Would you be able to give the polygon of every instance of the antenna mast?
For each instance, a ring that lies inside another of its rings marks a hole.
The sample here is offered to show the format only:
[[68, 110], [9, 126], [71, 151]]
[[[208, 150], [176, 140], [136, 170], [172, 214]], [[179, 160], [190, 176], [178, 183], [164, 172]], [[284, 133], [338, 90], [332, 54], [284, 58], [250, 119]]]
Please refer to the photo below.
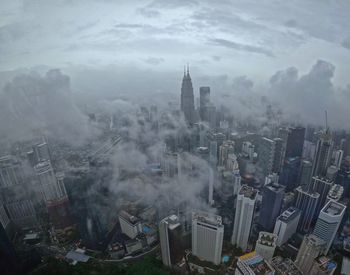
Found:
[[328, 129], [328, 117], [327, 110], [325, 110], [325, 120], [326, 132]]

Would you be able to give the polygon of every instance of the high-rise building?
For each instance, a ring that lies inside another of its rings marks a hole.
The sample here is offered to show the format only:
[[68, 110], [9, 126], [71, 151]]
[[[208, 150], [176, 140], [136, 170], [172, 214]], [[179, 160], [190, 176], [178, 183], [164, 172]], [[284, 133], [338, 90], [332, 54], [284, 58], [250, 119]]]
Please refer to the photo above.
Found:
[[240, 171], [238, 170], [236, 170], [232, 172], [233, 182], [233, 194], [234, 196], [238, 195], [238, 193], [241, 188], [241, 180]]
[[192, 83], [189, 71], [189, 67], [187, 67], [187, 71], [184, 72], [183, 81], [182, 79], [181, 96], [181, 110], [184, 114], [186, 122], [192, 125], [195, 121], [195, 115], [194, 100], [194, 96]]
[[320, 195], [318, 201], [315, 213], [314, 219], [318, 219], [317, 218], [321, 210], [322, 209], [326, 202], [327, 196], [330, 190], [334, 183], [330, 180], [326, 178], [317, 177], [313, 177], [309, 188], [314, 192], [316, 192]]
[[240, 190], [237, 197], [236, 208], [234, 222], [232, 238], [231, 239], [231, 243], [240, 247], [243, 251], [247, 250], [248, 244], [254, 212], [257, 193], [255, 189], [247, 185], [243, 185]]
[[179, 220], [176, 215], [172, 215], [163, 219], [159, 224], [159, 231], [161, 251], [162, 258], [163, 264], [170, 267], [179, 262], [180, 262], [184, 254], [184, 250], [182, 246], [182, 240], [181, 225]]
[[301, 164], [300, 177], [300, 185], [303, 186], [309, 186], [311, 180], [312, 166], [312, 162], [311, 162], [307, 160], [303, 160]]
[[344, 152], [343, 150], [338, 150], [334, 152], [334, 163], [333, 163], [338, 169], [339, 170], [342, 163]]
[[229, 154], [234, 154], [234, 142], [229, 140], [225, 140], [219, 148], [219, 166], [224, 166], [225, 168], [228, 158]]
[[332, 186], [327, 196], [326, 203], [330, 200], [336, 201], [336, 202], [340, 200], [343, 194], [344, 190], [343, 186], [336, 184]]
[[301, 161], [299, 157], [294, 157], [292, 158], [286, 158], [283, 165], [282, 170], [280, 174], [280, 184], [286, 186], [287, 191], [291, 191], [296, 188], [299, 184], [298, 180], [299, 180], [300, 169], [300, 165]]
[[300, 210], [294, 207], [291, 207], [286, 210], [277, 218], [274, 230], [274, 234], [278, 235], [277, 242], [277, 246], [281, 246], [289, 240], [293, 235], [296, 232], [298, 225], [301, 213]]
[[322, 209], [317, 220], [315, 228], [313, 234], [318, 237], [324, 240], [326, 243], [324, 254], [327, 254], [332, 244], [341, 222], [345, 212], [346, 206], [343, 205], [334, 201], [329, 201]]
[[324, 177], [331, 181], [334, 181], [335, 180], [339, 170], [335, 165], [332, 165], [327, 168], [327, 170], [326, 177]]
[[199, 110], [201, 120], [205, 121], [209, 121], [208, 106], [209, 108], [210, 100], [210, 87], [200, 87], [200, 107], [199, 105], [200, 112]]
[[337, 174], [335, 181], [335, 183], [340, 185], [344, 187], [344, 196], [346, 197], [350, 197], [350, 162], [346, 161], [344, 161], [341, 166], [340, 169]]
[[197, 211], [192, 214], [192, 254], [207, 261], [211, 262], [217, 265], [221, 263], [221, 257], [223, 240], [224, 232], [224, 227], [222, 223], [222, 219], [220, 216], [209, 213], [201, 212]]
[[271, 183], [263, 187], [263, 195], [262, 202], [260, 210], [259, 223], [264, 229], [268, 231], [272, 231], [275, 225], [276, 220], [280, 213], [283, 203], [284, 193], [285, 187], [277, 183]]
[[275, 142], [272, 140], [265, 137], [261, 137], [258, 148], [258, 161], [259, 165], [262, 170], [263, 175], [264, 179], [265, 177], [273, 172], [273, 168], [275, 156]]
[[0, 158], [0, 187], [8, 187], [16, 185], [23, 183], [24, 179], [23, 171], [20, 163], [12, 156], [7, 155], [9, 156], [4, 156]]
[[273, 140], [275, 143], [274, 158], [273, 162], [273, 166], [272, 171], [275, 173], [280, 173], [284, 157], [284, 151], [283, 140], [280, 138], [274, 138]]
[[305, 136], [305, 128], [303, 127], [290, 127], [288, 130], [288, 135], [286, 145], [286, 149], [285, 158], [297, 157], [302, 158], [304, 140]]
[[297, 195], [295, 207], [301, 210], [301, 215], [298, 226], [298, 231], [305, 233], [309, 232], [313, 219], [315, 215], [318, 200], [320, 196], [318, 193], [309, 191], [299, 186], [296, 190]]
[[119, 212], [119, 221], [122, 233], [123, 233], [129, 237], [129, 238], [133, 239], [139, 234], [142, 232], [142, 225], [140, 219], [135, 216], [131, 215], [127, 212], [123, 210]]
[[330, 133], [328, 128], [321, 136], [317, 142], [315, 154], [313, 159], [312, 176], [326, 176], [327, 170], [331, 163], [333, 148], [333, 142], [331, 134]]
[[313, 265], [314, 259], [321, 255], [323, 253], [325, 246], [325, 241], [314, 235], [310, 234], [305, 236], [301, 245], [299, 249], [295, 263], [303, 274], [309, 274]]
[[260, 233], [259, 231], [259, 236], [257, 242], [256, 241], [255, 251], [266, 260], [269, 260], [273, 258], [276, 247], [276, 243], [278, 236], [275, 234], [267, 232], [261, 231]]

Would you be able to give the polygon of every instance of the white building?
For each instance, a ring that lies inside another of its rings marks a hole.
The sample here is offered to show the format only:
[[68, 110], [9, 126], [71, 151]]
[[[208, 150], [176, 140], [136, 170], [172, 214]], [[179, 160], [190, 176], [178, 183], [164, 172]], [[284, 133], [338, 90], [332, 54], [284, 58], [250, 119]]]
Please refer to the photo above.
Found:
[[266, 260], [269, 260], [273, 258], [276, 246], [277, 237], [279, 237], [277, 235], [272, 233], [261, 231], [260, 233], [259, 231], [259, 236], [257, 241], [256, 244], [255, 251]]
[[131, 215], [125, 211], [121, 210], [119, 214], [119, 220], [122, 232], [123, 233], [129, 237], [129, 238], [134, 239], [138, 234], [142, 232], [142, 225], [140, 220], [136, 217], [135, 216]]
[[161, 251], [162, 258], [163, 264], [170, 267], [172, 266], [181, 260], [182, 249], [181, 248], [181, 225], [177, 216], [176, 215], [172, 215], [163, 219], [159, 224], [159, 231]]
[[200, 258], [213, 263], [217, 265], [221, 263], [222, 243], [223, 245], [224, 226], [222, 224], [222, 219], [220, 216], [209, 213], [201, 212], [192, 212], [192, 254]]
[[338, 150], [334, 152], [334, 164], [339, 170], [343, 159], [344, 151], [342, 150]]
[[238, 170], [234, 170], [232, 174], [233, 180], [233, 194], [234, 196], [238, 195], [238, 193], [241, 188], [241, 180], [240, 171]]
[[326, 246], [324, 254], [327, 254], [333, 242], [334, 238], [336, 234], [345, 212], [346, 206], [343, 205], [334, 201], [329, 201], [322, 209], [317, 220], [315, 228], [313, 234], [318, 237], [322, 239], [326, 242]]
[[251, 187], [247, 186], [248, 185], [243, 185], [240, 190], [237, 199], [233, 232], [231, 239], [231, 243], [240, 247], [244, 251], [247, 249], [249, 236], [250, 235], [251, 227], [252, 222], [254, 213], [257, 191]]
[[340, 200], [342, 196], [344, 191], [344, 187], [340, 185], [336, 184], [332, 186], [327, 196], [326, 202], [328, 202], [330, 200], [336, 201], [336, 202]]
[[300, 210], [294, 207], [290, 207], [286, 210], [277, 218], [274, 230], [274, 234], [278, 235], [277, 244], [279, 246], [281, 246], [289, 240], [295, 232], [296, 232], [300, 217]]
[[313, 262], [315, 258], [322, 254], [326, 246], [326, 245], [325, 241], [314, 235], [310, 234], [305, 236], [301, 245], [299, 249], [295, 263], [300, 270], [304, 274], [309, 274], [313, 265]]

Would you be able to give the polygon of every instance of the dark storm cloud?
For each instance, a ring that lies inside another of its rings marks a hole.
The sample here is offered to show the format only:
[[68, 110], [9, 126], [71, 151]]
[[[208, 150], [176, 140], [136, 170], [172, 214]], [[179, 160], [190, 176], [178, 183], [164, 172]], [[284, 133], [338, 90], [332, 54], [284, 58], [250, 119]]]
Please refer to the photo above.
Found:
[[270, 51], [264, 48], [255, 46], [238, 43], [224, 39], [220, 39], [218, 38], [216, 39], [210, 39], [209, 42], [210, 43], [212, 44], [221, 46], [241, 51], [245, 51], [254, 53], [263, 54], [269, 57], [274, 57], [274, 54]]

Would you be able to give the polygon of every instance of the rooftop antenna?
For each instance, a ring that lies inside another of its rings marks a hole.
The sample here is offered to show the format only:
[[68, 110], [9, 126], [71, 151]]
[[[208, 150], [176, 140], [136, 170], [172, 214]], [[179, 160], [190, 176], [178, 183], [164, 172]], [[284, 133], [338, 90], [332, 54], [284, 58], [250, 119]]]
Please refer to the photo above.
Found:
[[325, 123], [326, 131], [328, 131], [328, 117], [327, 110], [325, 110]]

